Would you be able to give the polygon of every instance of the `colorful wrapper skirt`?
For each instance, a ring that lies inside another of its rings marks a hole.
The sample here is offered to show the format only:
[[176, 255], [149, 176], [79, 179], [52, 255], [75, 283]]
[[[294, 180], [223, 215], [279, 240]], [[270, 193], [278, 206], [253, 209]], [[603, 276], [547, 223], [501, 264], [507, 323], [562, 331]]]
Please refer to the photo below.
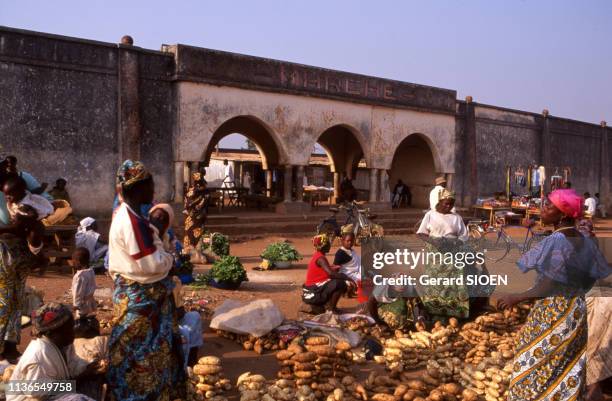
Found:
[[516, 346], [516, 352], [513, 368], [514, 372], [510, 384], [508, 401], [529, 401], [533, 400], [554, 401], [566, 401], [583, 400], [586, 377], [587, 313], [585, 297], [567, 297], [559, 296], [540, 299], [534, 305], [525, 324], [520, 331]]
[[[467, 286], [463, 285], [428, 285], [423, 290], [423, 294], [421, 297], [424, 307], [431, 317], [448, 317], [467, 318], [469, 314], [469, 295]], [[444, 278], [455, 279], [464, 276], [464, 269], [449, 263], [431, 263], [425, 266], [424, 273], [433, 278]], [[439, 249], [428, 243], [425, 250], [432, 253], [441, 252], [460, 252], [463, 250], [455, 246], [451, 249]]]
[[112, 399], [117, 401], [172, 400], [185, 397], [186, 388], [186, 375], [183, 365], [182, 345], [178, 326], [175, 316], [175, 308], [172, 296], [173, 283], [169, 278], [150, 284], [142, 284], [127, 280], [120, 276], [115, 279], [113, 327], [109, 342], [110, 361], [107, 378]]
[[29, 269], [35, 264], [35, 258], [29, 250], [25, 241], [12, 236], [2, 236], [5, 238], [0, 239], [0, 352], [4, 351], [4, 341], [10, 341], [18, 344], [20, 341], [22, 308], [25, 294], [25, 285]]

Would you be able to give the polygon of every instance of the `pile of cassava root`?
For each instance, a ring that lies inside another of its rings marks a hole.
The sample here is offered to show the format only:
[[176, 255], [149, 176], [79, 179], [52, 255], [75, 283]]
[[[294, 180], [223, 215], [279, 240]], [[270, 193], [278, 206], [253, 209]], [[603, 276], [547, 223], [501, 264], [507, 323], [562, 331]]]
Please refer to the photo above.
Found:
[[191, 401], [201, 401], [205, 400], [218, 401], [227, 401], [227, 398], [221, 395], [223, 392], [231, 390], [231, 383], [229, 379], [224, 378], [221, 365], [219, 358], [212, 356], [206, 356], [199, 359], [197, 364], [192, 368], [188, 369], [189, 380], [188, 385], [188, 399]]
[[305, 385], [297, 386], [295, 380], [279, 379], [275, 382], [267, 382], [263, 376], [259, 375], [252, 375], [248, 372], [240, 376], [237, 385], [241, 395], [240, 401], [315, 401], [319, 400], [330, 401], [364, 401], [368, 399], [365, 390], [362, 385], [358, 384], [352, 376], [346, 376], [341, 380], [334, 377], [314, 382], [309, 385]]
[[287, 347], [287, 343], [280, 339], [277, 334], [273, 331], [259, 338], [252, 335], [246, 335], [236, 334], [221, 330], [217, 330], [216, 333], [221, 337], [229, 339], [238, 343], [247, 351], [252, 350], [258, 354], [262, 354], [266, 351], [275, 351], [284, 349]]

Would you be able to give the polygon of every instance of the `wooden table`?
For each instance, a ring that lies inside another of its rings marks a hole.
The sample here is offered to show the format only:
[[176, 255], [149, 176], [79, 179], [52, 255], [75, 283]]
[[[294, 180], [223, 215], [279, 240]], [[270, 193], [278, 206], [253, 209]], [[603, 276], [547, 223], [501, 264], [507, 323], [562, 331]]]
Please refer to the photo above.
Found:
[[330, 206], [332, 203], [332, 198], [333, 191], [325, 190], [326, 189], [308, 190], [304, 189], [304, 196], [307, 197], [310, 201], [311, 206], [315, 206], [327, 200]]
[[489, 215], [489, 221], [490, 225], [495, 225], [495, 213], [501, 211], [511, 211], [511, 207], [499, 207], [483, 206], [473, 205], [472, 208], [474, 211], [478, 211], [486, 213], [490, 214]]
[[43, 240], [44, 244], [43, 252], [46, 257], [50, 258], [54, 258], [56, 263], [62, 260], [71, 259], [75, 246], [75, 236], [78, 226], [74, 225], [54, 225], [52, 226], [46, 226]]
[[224, 200], [227, 194], [228, 202], [227, 207], [234, 206], [244, 206], [244, 198], [248, 193], [248, 189], [243, 187], [220, 187], [218, 188], [208, 188], [212, 192], [216, 192], [221, 193], [220, 208], [223, 209], [225, 205], [224, 204]]

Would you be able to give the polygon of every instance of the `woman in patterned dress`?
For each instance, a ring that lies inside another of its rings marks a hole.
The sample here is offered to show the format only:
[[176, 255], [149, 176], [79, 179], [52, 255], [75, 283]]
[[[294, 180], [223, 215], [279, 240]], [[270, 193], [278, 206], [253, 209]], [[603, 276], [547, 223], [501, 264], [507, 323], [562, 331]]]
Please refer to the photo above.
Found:
[[177, 322], [174, 316], [176, 310], [172, 292], [174, 285], [168, 274], [174, 263], [173, 255], [165, 251], [158, 231], [141, 212], [141, 206], [152, 202], [154, 191], [153, 177], [140, 162], [126, 160], [117, 173], [117, 182], [121, 185], [124, 201], [117, 210], [112, 221], [109, 238], [109, 272], [115, 283], [113, 298], [114, 307], [112, 332], [109, 341], [109, 352], [110, 358], [107, 379], [112, 400], [123, 401], [174, 400], [185, 396], [186, 386], [181, 339]]
[[[417, 231], [417, 236], [426, 242], [426, 249], [428, 255], [436, 255], [425, 264], [424, 273], [433, 278], [447, 278], [456, 279], [469, 275], [486, 274], [486, 270], [483, 266], [480, 270], [474, 262], [468, 263], [465, 259], [460, 262], [453, 257], [454, 263], [449, 263], [449, 255], [474, 253], [473, 249], [467, 244], [469, 238], [467, 229], [461, 216], [453, 212], [455, 201], [455, 196], [453, 192], [444, 189], [439, 196], [439, 200], [435, 210], [431, 210], [426, 213]], [[486, 300], [492, 289], [486, 286], [467, 286], [464, 279], [464, 284], [446, 285], [426, 285], [421, 291], [421, 299], [425, 309], [431, 319], [444, 319], [448, 317], [466, 318], [477, 309], [478, 303]]]
[[42, 248], [42, 225], [37, 219], [37, 213], [31, 206], [21, 205], [16, 210], [15, 220], [12, 225], [0, 228], [0, 356], [12, 362], [20, 355], [17, 350], [21, 334], [21, 311], [24, 297], [25, 285], [28, 273], [39, 261], [36, 256]]
[[543, 223], [554, 225], [555, 231], [522, 257], [516, 264], [523, 273], [534, 269], [537, 273], [535, 285], [529, 290], [520, 294], [501, 297], [497, 304], [501, 308], [509, 308], [516, 304], [529, 299], [537, 298], [524, 326], [520, 330], [517, 340], [512, 379], [510, 383], [508, 401], [529, 401], [533, 400], [568, 401], [585, 399], [587, 327], [587, 313], [585, 295], [597, 279], [603, 278], [610, 274], [610, 268], [592, 238], [582, 235], [575, 225], [582, 212], [583, 199], [569, 188], [552, 191], [543, 207], [541, 217]]
[[207, 193], [206, 189], [207, 183], [201, 171], [193, 174], [193, 184], [189, 189], [185, 197], [185, 229], [184, 246], [186, 250], [191, 247], [196, 248], [204, 232], [203, 228], [206, 221], [207, 208]]

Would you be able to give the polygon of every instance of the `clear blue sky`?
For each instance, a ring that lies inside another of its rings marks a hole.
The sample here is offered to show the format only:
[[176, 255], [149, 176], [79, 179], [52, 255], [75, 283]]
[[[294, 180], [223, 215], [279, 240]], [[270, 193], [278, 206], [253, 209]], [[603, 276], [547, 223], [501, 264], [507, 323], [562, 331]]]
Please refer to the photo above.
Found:
[[458, 90], [460, 100], [471, 94], [475, 101], [536, 112], [546, 108], [554, 115], [597, 123], [606, 119], [612, 126], [612, 0], [553, 0], [461, 1], [457, 0], [401, 1], [346, 1], [342, 0], [276, 1], [113, 1], [62, 1], [0, 0], [0, 25], [117, 43], [122, 35], [130, 33], [140, 47], [159, 49], [162, 44], [180, 43], [290, 61]]

